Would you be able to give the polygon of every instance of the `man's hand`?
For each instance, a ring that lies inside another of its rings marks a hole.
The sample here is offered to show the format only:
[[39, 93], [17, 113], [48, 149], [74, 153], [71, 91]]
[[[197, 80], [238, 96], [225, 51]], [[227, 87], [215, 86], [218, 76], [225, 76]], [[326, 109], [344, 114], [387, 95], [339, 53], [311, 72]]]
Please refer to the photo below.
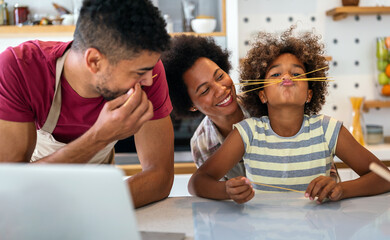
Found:
[[141, 88], [139, 84], [137, 83], [134, 88], [129, 91], [128, 93], [106, 103], [103, 108], [96, 122], [89, 131], [93, 131], [97, 140], [103, 141], [108, 143], [117, 140], [123, 139], [133, 135], [140, 129], [142, 125], [153, 117], [153, 108], [152, 104], [148, 99], [146, 93]]
[[316, 196], [317, 198], [317, 203], [321, 204], [325, 198], [327, 198], [332, 201], [337, 201], [341, 199], [343, 194], [343, 190], [340, 184], [336, 183], [336, 181], [331, 177], [320, 176], [311, 181], [311, 182], [308, 186], [306, 191], [305, 193], [305, 197], [307, 197], [311, 200], [314, 200]]
[[252, 199], [253, 198], [255, 193], [252, 186], [250, 182], [247, 178], [240, 176], [239, 177], [233, 178], [226, 181], [226, 192], [232, 200], [233, 200], [237, 203], [244, 203]]

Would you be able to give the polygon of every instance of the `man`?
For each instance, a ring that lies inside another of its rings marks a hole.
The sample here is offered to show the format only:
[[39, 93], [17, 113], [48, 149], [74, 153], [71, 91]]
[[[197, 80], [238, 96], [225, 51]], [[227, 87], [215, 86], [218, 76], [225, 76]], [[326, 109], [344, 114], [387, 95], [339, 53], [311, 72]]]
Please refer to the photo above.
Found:
[[74, 34], [74, 41], [70, 43], [30, 41], [13, 48], [9, 48], [0, 54], [0, 162], [69, 163], [111, 163], [113, 159], [113, 147], [116, 141], [134, 135], [138, 155], [143, 171], [128, 180], [135, 206], [138, 207], [167, 197], [173, 184], [173, 128], [169, 115], [172, 109], [164, 69], [160, 60], [160, 53], [168, 48], [170, 38], [165, 29], [165, 23], [157, 9], [148, 0], [84, 0]]

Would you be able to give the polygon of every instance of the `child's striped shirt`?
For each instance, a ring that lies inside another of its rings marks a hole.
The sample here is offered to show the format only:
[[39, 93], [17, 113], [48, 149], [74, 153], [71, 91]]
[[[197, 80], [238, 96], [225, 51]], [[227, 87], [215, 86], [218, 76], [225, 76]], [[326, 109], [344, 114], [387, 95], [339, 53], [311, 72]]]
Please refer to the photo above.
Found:
[[[234, 126], [239, 132], [242, 138], [245, 148], [245, 153], [243, 157], [247, 176], [251, 181], [261, 183], [287, 188], [304, 191], [312, 180], [321, 175], [329, 176], [331, 166], [336, 149], [337, 139], [342, 123], [330, 117], [323, 115], [317, 115], [309, 116], [305, 115], [301, 128], [295, 136], [289, 137], [282, 137], [276, 134], [272, 129], [270, 125], [269, 118], [266, 116], [259, 118], [250, 118], [242, 121]], [[255, 190], [260, 191], [284, 191], [279, 189], [267, 187], [259, 185], [253, 185]]]

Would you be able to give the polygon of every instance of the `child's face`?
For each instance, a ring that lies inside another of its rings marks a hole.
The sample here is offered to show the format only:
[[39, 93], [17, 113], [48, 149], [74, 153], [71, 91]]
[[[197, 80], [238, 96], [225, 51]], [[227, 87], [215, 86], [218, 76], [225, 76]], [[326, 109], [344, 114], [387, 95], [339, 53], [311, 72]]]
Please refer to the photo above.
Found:
[[[304, 107], [305, 102], [310, 101], [312, 96], [312, 90], [308, 90], [308, 81], [292, 81], [292, 79], [298, 77], [297, 79], [306, 78], [306, 75], [303, 75], [306, 71], [303, 64], [299, 61], [295, 55], [289, 53], [285, 53], [276, 58], [270, 65], [266, 74], [266, 79], [274, 79], [275, 81], [283, 81], [270, 85], [258, 93], [261, 101], [268, 104], [268, 110], [273, 107], [292, 106], [300, 106]], [[265, 83], [266, 86], [269, 83]]]
[[215, 116], [225, 116], [234, 113], [237, 109], [239, 107], [236, 100], [236, 94], [233, 82], [227, 73], [226, 73], [214, 62], [207, 58], [199, 58], [190, 69], [183, 74], [184, 81], [187, 86], [188, 93], [195, 108], [202, 112], [204, 114], [210, 117]]

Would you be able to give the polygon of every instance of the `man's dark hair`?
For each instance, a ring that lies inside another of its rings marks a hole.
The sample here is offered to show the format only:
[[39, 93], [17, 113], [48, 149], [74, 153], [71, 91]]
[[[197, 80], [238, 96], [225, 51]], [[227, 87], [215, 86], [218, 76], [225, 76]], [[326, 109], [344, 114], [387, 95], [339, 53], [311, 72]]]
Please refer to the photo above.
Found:
[[107, 57], [111, 62], [115, 63], [120, 60], [133, 58], [141, 51], [145, 50], [155, 52], [162, 52], [168, 49], [169, 45], [170, 37], [165, 29], [166, 24], [159, 11], [149, 0], [84, 0], [79, 15], [76, 26], [72, 48], [78, 51], [84, 52], [87, 48], [95, 48]]

